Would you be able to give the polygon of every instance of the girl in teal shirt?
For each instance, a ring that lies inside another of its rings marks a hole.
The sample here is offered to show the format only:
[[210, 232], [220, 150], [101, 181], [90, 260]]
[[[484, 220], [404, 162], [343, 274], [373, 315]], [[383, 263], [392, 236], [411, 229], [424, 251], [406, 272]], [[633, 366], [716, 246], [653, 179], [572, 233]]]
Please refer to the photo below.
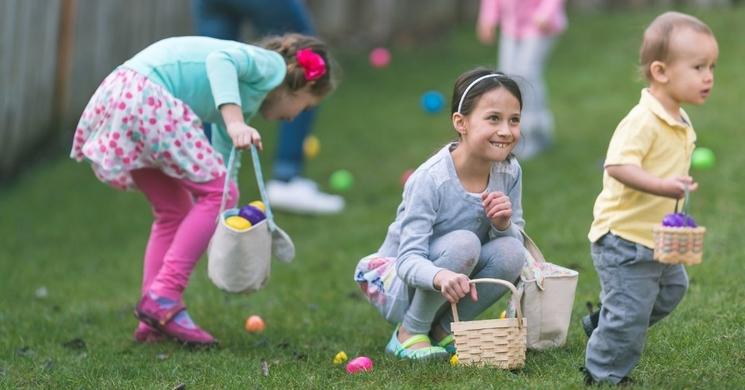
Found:
[[[194, 266], [204, 252], [215, 229], [226, 173], [225, 163], [232, 148], [244, 149], [253, 144], [262, 150], [261, 135], [248, 122], [257, 112], [269, 120], [290, 120], [306, 109], [315, 106], [334, 89], [334, 67], [325, 44], [316, 38], [295, 34], [267, 38], [257, 46], [231, 41], [200, 37], [173, 37], [154, 43], [117, 68], [102, 82], [85, 109], [76, 130], [71, 155], [74, 160], [89, 162], [99, 180], [116, 188], [141, 190], [151, 204], [154, 220], [145, 254], [141, 299], [135, 310], [140, 322], [134, 334], [135, 341], [150, 342], [168, 336], [186, 344], [209, 345], [216, 343], [215, 338], [192, 322], [185, 309], [182, 296]], [[211, 145], [203, 131], [202, 120], [217, 124]], [[238, 198], [236, 184], [232, 182], [227, 206], [232, 207]]]

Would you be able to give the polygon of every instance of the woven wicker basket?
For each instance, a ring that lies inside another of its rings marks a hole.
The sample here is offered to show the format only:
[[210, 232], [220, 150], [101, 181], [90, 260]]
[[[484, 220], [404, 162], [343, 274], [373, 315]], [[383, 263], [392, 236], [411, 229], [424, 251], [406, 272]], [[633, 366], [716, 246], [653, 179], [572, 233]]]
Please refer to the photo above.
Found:
[[698, 264], [702, 262], [704, 238], [706, 230], [706, 227], [677, 227], [655, 226], [653, 229], [654, 247], [654, 259], [662, 263], [693, 265]]
[[[673, 264], [677, 264], [694, 265], [702, 262], [704, 239], [706, 227], [669, 227], [660, 225], [653, 227], [654, 253], [654, 259], [662, 263]], [[690, 195], [687, 186], [684, 191], [684, 201], [682, 210], [683, 214], [688, 215]], [[675, 208], [675, 212], [678, 213], [678, 201], [676, 201]]]
[[456, 304], [451, 304], [454, 322], [450, 323], [455, 342], [459, 364], [486, 365], [508, 370], [519, 369], [524, 366], [527, 340], [527, 320], [523, 318], [520, 306], [520, 295], [513, 284], [503, 280], [483, 278], [471, 280], [471, 283], [491, 283], [504, 285], [512, 291], [512, 306], [516, 308], [517, 318], [470, 321], [459, 321]]

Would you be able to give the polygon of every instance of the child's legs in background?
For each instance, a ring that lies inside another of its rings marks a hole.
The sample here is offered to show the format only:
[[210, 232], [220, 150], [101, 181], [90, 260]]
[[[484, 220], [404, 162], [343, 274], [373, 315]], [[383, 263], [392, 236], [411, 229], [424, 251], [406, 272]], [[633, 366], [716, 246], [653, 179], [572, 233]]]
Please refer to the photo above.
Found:
[[512, 76], [517, 74], [519, 70], [517, 67], [518, 49], [518, 40], [503, 33], [501, 33], [499, 42], [497, 64], [497, 71], [504, 73], [509, 76]]
[[[502, 237], [490, 241], [482, 247], [478, 262], [473, 272], [470, 276], [471, 279], [484, 278], [493, 278], [505, 280], [512, 283], [518, 278], [526, 260], [524, 245], [518, 240], [512, 237]], [[474, 302], [467, 296], [460, 300], [457, 305], [460, 320], [472, 320], [491, 306], [508, 291], [506, 287], [499, 285], [482, 283], [476, 285], [478, 293], [478, 301]], [[450, 305], [445, 305], [439, 318], [438, 322], [445, 332], [450, 333], [450, 324], [453, 320]]]
[[[182, 189], [195, 199], [194, 203], [185, 216], [181, 220], [165, 252], [160, 269], [150, 284], [150, 290], [157, 295], [180, 301], [184, 289], [196, 263], [205, 251], [215, 229], [221, 201], [224, 176], [204, 183], [196, 183], [186, 180], [179, 180], [173, 179], [154, 169], [133, 170], [133, 176], [140, 190], [144, 192], [156, 211], [169, 207], [163, 205], [173, 201], [173, 196], [182, 196], [180, 191], [174, 192], [170, 180], [176, 180]], [[227, 207], [232, 207], [237, 199], [237, 188], [231, 182]], [[165, 241], [153, 244], [159, 248], [166, 245]], [[147, 264], [146, 268], [152, 268], [156, 266]], [[147, 179], [141, 180], [144, 175]]]
[[555, 37], [532, 37], [520, 41], [518, 45], [513, 63], [516, 73], [525, 78], [525, 85], [521, 85], [524, 102], [523, 112], [527, 112], [537, 116], [536, 123], [536, 127], [546, 127], [546, 121], [544, 116], [551, 114], [547, 103], [547, 89], [544, 75], [547, 62], [552, 49], [555, 43]]
[[[449, 233], [433, 241], [430, 246], [430, 255], [435, 266], [447, 269], [451, 271], [468, 275], [472, 272], [477, 263], [478, 256], [481, 250], [481, 243], [477, 236], [472, 232], [464, 230], [458, 230]], [[419, 289], [415, 289], [409, 307], [404, 316], [402, 325], [410, 334], [428, 334], [438, 311], [446, 301], [440, 292]]]
[[553, 115], [548, 106], [547, 89], [544, 75], [545, 67], [556, 40], [556, 37], [533, 37], [522, 39], [516, 39], [502, 34], [500, 39], [499, 60], [499, 70], [514, 77], [520, 88], [523, 100], [523, 105], [521, 121], [521, 128], [524, 140], [516, 152], [521, 156], [530, 157], [552, 143], [554, 123]]
[[272, 178], [277, 180], [288, 181], [302, 174], [304, 162], [304, 154], [303, 147], [305, 139], [310, 133], [317, 114], [317, 108], [313, 108], [302, 112], [292, 121], [282, 121], [280, 126], [277, 147], [277, 151], [272, 170]]
[[[652, 250], [609, 233], [592, 245], [593, 261], [601, 282], [602, 302], [598, 326], [592, 334], [587, 344], [585, 366], [594, 379], [598, 381], [609, 381], [616, 384], [629, 374], [639, 361], [644, 346], [654, 307], [660, 304], [659, 315], [666, 311], [672, 310], [671, 301], [680, 301], [671, 297], [679, 296], [680, 288], [669, 289], [663, 301], [659, 303], [663, 277], [668, 266], [653, 260]], [[672, 273], [673, 280], [678, 280], [680, 273]]]

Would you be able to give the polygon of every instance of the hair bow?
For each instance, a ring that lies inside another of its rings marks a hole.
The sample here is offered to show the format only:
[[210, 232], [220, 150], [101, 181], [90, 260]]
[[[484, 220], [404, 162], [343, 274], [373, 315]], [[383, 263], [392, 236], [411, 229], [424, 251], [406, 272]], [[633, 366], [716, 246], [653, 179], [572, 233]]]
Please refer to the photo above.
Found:
[[322, 56], [318, 54], [309, 48], [305, 48], [297, 51], [296, 56], [297, 62], [303, 69], [306, 82], [307, 81], [317, 80], [326, 74], [326, 64]]

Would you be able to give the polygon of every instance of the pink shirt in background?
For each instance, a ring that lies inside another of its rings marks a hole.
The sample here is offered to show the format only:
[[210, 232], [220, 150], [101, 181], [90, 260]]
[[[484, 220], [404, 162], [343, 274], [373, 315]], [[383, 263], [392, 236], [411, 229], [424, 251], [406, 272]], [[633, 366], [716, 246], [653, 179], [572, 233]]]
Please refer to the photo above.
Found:
[[[481, 0], [479, 19], [479, 25], [496, 27], [501, 24], [501, 32], [513, 38], [524, 38], [555, 35], [565, 30], [567, 25], [567, 20], [564, 8], [564, 0]], [[547, 30], [543, 32], [535, 20], [545, 20], [547, 24]]]

